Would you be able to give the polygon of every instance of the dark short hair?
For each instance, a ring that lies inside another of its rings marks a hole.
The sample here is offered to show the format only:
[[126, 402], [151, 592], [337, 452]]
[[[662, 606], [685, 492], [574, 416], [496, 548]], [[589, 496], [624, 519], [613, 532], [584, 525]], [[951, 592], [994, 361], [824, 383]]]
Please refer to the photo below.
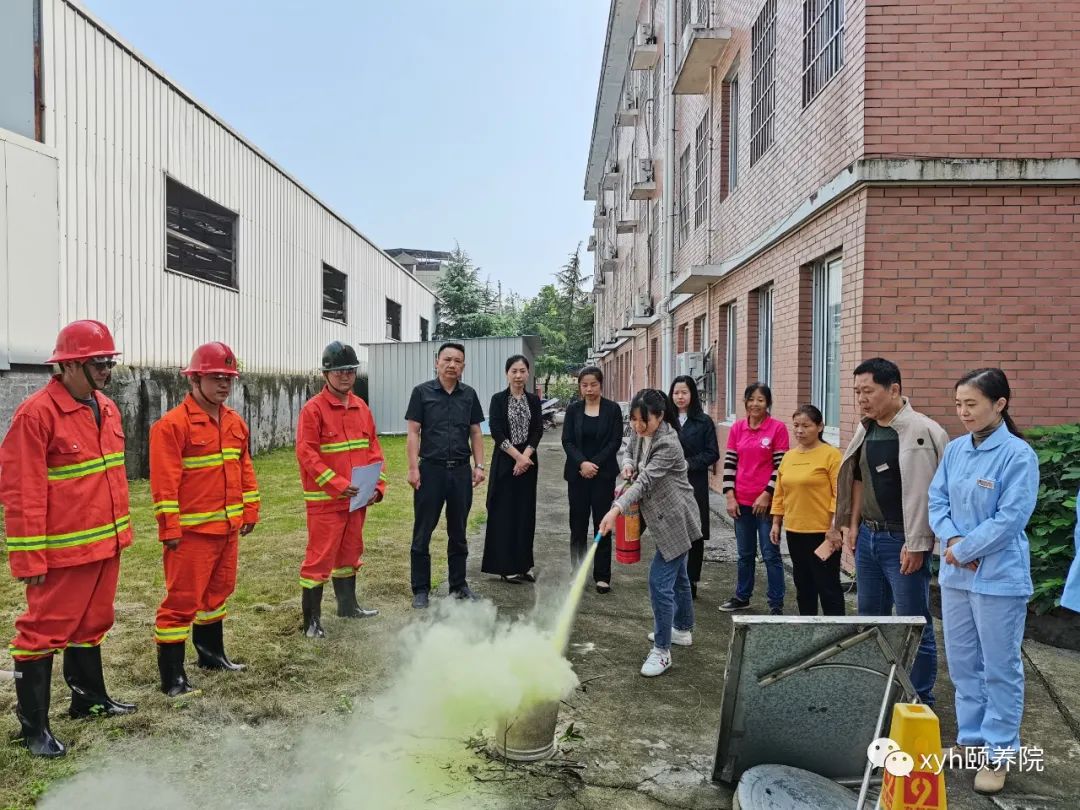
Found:
[[526, 366], [527, 370], [531, 370], [531, 366], [528, 359], [523, 354], [517, 354], [507, 358], [504, 371], [508, 372], [513, 365], [518, 362], [523, 362]]
[[577, 378], [579, 386], [582, 380], [585, 376], [594, 376], [599, 384], [603, 385], [603, 372], [598, 366], [586, 366], [580, 370]]
[[746, 387], [743, 397], [744, 406], [754, 394], [760, 392], [766, 400], [767, 408], [771, 409], [773, 403], [773, 399], [771, 389], [766, 383], [758, 381]]
[[437, 352], [437, 358], [441, 356], [442, 352], [447, 349], [454, 349], [461, 352], [464, 357], [465, 353], [465, 347], [462, 343], [449, 341], [451, 342], [444, 342], [439, 348]]
[[901, 374], [897, 365], [891, 361], [880, 357], [874, 357], [859, 364], [854, 371], [853, 377], [865, 374], [871, 374], [874, 383], [888, 389], [894, 383], [902, 387]]

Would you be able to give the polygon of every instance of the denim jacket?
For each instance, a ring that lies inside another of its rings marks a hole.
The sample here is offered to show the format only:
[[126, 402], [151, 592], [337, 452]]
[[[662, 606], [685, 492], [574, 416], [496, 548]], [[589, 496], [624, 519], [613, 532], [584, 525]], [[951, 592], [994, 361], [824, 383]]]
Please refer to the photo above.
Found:
[[[929, 507], [931, 525], [941, 544], [943, 558], [939, 576], [941, 586], [968, 590], [979, 594], [1030, 597], [1033, 591], [1030, 569], [1030, 549], [1024, 530], [1035, 508], [1039, 482], [1038, 458], [1026, 441], [1011, 434], [1003, 424], [976, 448], [970, 434], [951, 441], [930, 486]], [[962, 564], [979, 560], [977, 571], [944, 563], [946, 543], [953, 537], [963, 538], [951, 547], [956, 560]]]
[[1061, 599], [1061, 605], [1080, 613], [1080, 492], [1077, 496], [1077, 522], [1074, 533], [1075, 556], [1069, 572]]

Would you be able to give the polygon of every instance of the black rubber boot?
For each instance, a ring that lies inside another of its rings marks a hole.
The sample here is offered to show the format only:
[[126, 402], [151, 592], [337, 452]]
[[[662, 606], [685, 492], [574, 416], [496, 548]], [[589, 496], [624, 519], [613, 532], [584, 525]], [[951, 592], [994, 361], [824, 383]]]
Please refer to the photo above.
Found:
[[27, 661], [16, 660], [14, 665], [17, 676], [15, 683], [17, 699], [16, 714], [21, 726], [20, 736], [31, 754], [35, 756], [52, 758], [66, 755], [66, 747], [52, 735], [48, 719], [53, 655], [39, 659]]
[[108, 696], [103, 677], [101, 651], [99, 646], [91, 647], [69, 647], [64, 650], [63, 670], [64, 678], [71, 691], [71, 704], [68, 715], [73, 718], [83, 718], [110, 715], [126, 715], [136, 711], [136, 705], [115, 701]]
[[204, 669], [216, 670], [241, 671], [246, 670], [246, 665], [232, 662], [225, 653], [223, 642], [223, 620], [209, 624], [193, 624], [192, 639], [198, 654], [198, 666]]
[[334, 591], [337, 602], [337, 616], [347, 618], [367, 618], [377, 616], [380, 612], [376, 609], [366, 609], [358, 605], [356, 594], [356, 575], [349, 577], [333, 578]]
[[191, 692], [194, 688], [189, 681], [184, 668], [184, 661], [186, 649], [186, 643], [157, 644], [159, 670], [161, 677], [161, 691], [169, 697], [176, 697]]
[[307, 638], [325, 638], [325, 632], [321, 625], [321, 605], [323, 594], [323, 584], [310, 588], [302, 588], [302, 595], [303, 625], [302, 632]]

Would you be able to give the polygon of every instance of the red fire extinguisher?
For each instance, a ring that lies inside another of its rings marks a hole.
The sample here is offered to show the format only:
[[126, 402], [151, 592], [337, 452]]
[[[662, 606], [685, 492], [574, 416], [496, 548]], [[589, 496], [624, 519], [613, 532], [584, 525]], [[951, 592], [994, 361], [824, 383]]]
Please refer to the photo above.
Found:
[[[634, 503], [627, 507], [626, 511], [620, 514], [616, 520], [615, 539], [615, 555], [617, 563], [632, 564], [640, 561], [640, 514], [638, 504]], [[618, 498], [619, 492], [615, 492]]]

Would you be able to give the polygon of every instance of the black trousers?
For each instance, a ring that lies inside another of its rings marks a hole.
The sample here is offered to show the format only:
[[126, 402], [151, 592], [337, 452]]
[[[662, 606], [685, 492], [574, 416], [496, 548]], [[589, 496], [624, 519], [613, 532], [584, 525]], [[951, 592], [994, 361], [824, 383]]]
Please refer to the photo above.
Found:
[[792, 566], [799, 615], [818, 615], [819, 600], [823, 615], [843, 616], [845, 612], [844, 596], [840, 581], [840, 554], [839, 550], [823, 562], [813, 551], [825, 540], [825, 533], [798, 533], [787, 530], [786, 536]]
[[440, 464], [422, 463], [420, 467], [420, 487], [414, 491], [414, 522], [411, 547], [411, 585], [413, 593], [431, 591], [431, 560], [429, 550], [431, 536], [439, 521], [444, 503], [446, 508], [448, 542], [447, 547], [450, 592], [461, 590], [466, 584], [466, 564], [468, 553], [466, 528], [473, 497], [471, 466], [466, 462], [449, 470]]
[[708, 474], [706, 470], [702, 476], [694, 475], [688, 477], [694, 491], [695, 500], [698, 506], [702, 537], [692, 542], [688, 557], [687, 566], [689, 580], [693, 583], [699, 582], [702, 568], [705, 544], [710, 537], [710, 520]]
[[[569, 518], [571, 536], [570, 545], [572, 566], [576, 569], [585, 555], [588, 548], [587, 544], [593, 540], [595, 532], [604, 516], [610, 509], [614, 499], [614, 480], [609, 478], [582, 479], [568, 482]], [[594, 561], [593, 572], [594, 582], [611, 582], [611, 533], [600, 539]], [[588, 531], [590, 514], [592, 518], [592, 532]]]

